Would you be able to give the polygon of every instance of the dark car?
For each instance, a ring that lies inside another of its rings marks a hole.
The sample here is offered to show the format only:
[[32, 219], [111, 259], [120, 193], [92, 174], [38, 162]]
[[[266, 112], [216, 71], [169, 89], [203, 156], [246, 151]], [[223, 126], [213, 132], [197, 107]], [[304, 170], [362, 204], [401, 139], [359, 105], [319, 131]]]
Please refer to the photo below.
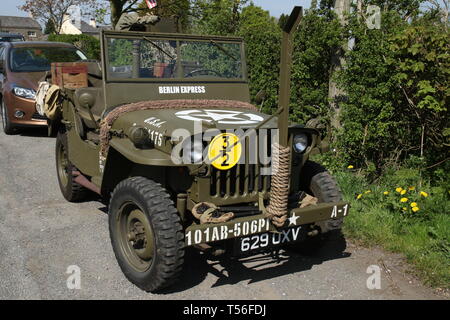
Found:
[[3, 129], [6, 134], [12, 134], [16, 132], [18, 127], [37, 126], [47, 126], [46, 118], [41, 116], [36, 112], [35, 101], [35, 96], [39, 81], [44, 77], [46, 71], [50, 71], [52, 62], [74, 62], [87, 59], [84, 53], [74, 46], [66, 43], [48, 42], [12, 42], [0, 44], [0, 107]]
[[25, 41], [25, 39], [23, 35], [19, 34], [4, 33], [0, 33], [0, 43], [5, 42], [21, 42]]

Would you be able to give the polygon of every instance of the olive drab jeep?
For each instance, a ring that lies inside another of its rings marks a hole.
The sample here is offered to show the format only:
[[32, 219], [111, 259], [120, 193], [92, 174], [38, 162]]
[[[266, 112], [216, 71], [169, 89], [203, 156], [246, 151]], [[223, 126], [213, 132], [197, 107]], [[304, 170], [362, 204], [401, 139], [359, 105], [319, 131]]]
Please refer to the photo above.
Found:
[[61, 88], [60, 117], [51, 124], [52, 131], [57, 129], [56, 152], [57, 175], [62, 193], [68, 201], [82, 201], [90, 191], [99, 194], [108, 204], [110, 237], [115, 255], [125, 276], [141, 289], [153, 292], [171, 285], [182, 273], [185, 249], [191, 247], [217, 255], [241, 256], [276, 251], [282, 248], [295, 250], [310, 249], [320, 244], [326, 234], [340, 229], [343, 219], [349, 212], [349, 205], [343, 201], [337, 183], [324, 168], [308, 159], [309, 155], [320, 143], [319, 133], [314, 129], [288, 123], [289, 108], [292, 36], [300, 21], [302, 9], [296, 6], [284, 29], [280, 81], [280, 100], [277, 112], [272, 115], [262, 114], [257, 106], [251, 105], [244, 44], [242, 38], [147, 32], [103, 31], [101, 37], [102, 63], [87, 61], [89, 87], [74, 89]]

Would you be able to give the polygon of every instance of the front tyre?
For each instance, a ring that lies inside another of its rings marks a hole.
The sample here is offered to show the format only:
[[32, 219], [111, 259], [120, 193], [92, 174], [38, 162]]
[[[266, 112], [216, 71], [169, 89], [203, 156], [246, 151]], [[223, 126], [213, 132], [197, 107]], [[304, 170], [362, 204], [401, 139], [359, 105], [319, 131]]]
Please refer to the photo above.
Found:
[[16, 133], [17, 133], [17, 128], [13, 126], [10, 122], [7, 112], [6, 106], [2, 98], [1, 100], [0, 107], [0, 113], [2, 120], [2, 128], [6, 135], [12, 135]]
[[[321, 165], [312, 161], [307, 161], [302, 169], [301, 177], [301, 189], [317, 198], [319, 203], [330, 203], [342, 201], [342, 193], [333, 176]], [[342, 239], [341, 227], [343, 220], [341, 217], [340, 219], [331, 219], [324, 222], [324, 226], [325, 230], [321, 230], [323, 233], [299, 243], [293, 243], [286, 246], [286, 249], [307, 255], [314, 255], [317, 251], [323, 247], [327, 240], [337, 240]]]
[[119, 265], [126, 277], [134, 284], [145, 291], [156, 292], [173, 284], [178, 278], [184, 262], [184, 234], [180, 218], [167, 192], [158, 184], [148, 179], [141, 177], [133, 177], [120, 182], [112, 193], [109, 209], [109, 227], [112, 246]]

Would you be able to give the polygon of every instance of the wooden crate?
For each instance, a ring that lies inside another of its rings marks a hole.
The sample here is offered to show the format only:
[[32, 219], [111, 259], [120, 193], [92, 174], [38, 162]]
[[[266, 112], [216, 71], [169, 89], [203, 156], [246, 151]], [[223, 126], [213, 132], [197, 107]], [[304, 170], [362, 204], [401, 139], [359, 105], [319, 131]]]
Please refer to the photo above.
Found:
[[72, 89], [88, 87], [88, 67], [86, 63], [52, 63], [51, 66], [52, 79], [52, 83], [61, 87]]

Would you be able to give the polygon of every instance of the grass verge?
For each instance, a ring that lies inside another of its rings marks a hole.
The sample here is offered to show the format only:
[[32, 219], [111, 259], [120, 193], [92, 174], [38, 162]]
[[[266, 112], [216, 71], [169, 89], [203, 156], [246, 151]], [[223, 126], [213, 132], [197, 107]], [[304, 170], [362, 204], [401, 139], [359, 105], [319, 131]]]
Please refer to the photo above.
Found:
[[[395, 191], [396, 186], [387, 187], [386, 185], [368, 185], [363, 178], [351, 172], [339, 172], [334, 174], [343, 191], [345, 199], [351, 203], [352, 209], [344, 224], [344, 232], [347, 237], [355, 239], [367, 246], [380, 246], [389, 251], [404, 254], [408, 262], [415, 267], [416, 273], [425, 283], [433, 287], [450, 289], [450, 216], [449, 212], [450, 204], [444, 190], [437, 190], [427, 193], [427, 199], [420, 196], [420, 191], [407, 190], [404, 194]], [[421, 209], [416, 212], [412, 210], [413, 201], [417, 201]], [[409, 199], [402, 203], [400, 199]]]

